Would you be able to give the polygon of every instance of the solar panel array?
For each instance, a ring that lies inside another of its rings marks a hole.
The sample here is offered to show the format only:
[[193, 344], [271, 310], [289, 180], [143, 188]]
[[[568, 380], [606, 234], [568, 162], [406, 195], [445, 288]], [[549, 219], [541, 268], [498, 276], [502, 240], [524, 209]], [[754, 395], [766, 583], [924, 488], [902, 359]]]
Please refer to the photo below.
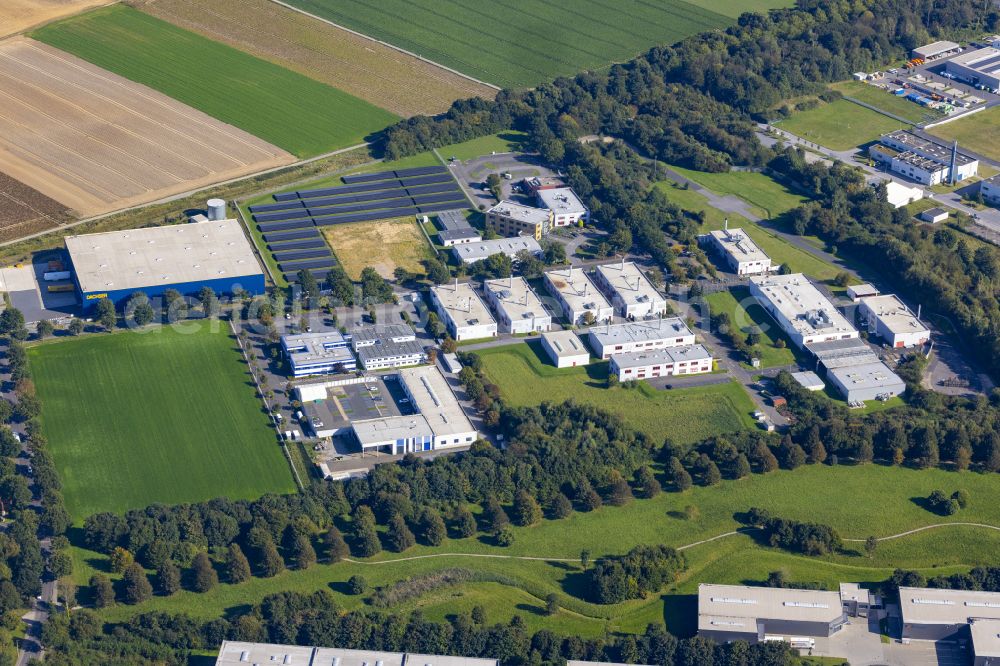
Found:
[[345, 176], [341, 178], [345, 185], [275, 194], [273, 203], [251, 206], [250, 211], [286, 280], [295, 281], [298, 270], [307, 269], [322, 280], [337, 262], [316, 227], [429, 213], [468, 207], [468, 200], [445, 166], [430, 166]]

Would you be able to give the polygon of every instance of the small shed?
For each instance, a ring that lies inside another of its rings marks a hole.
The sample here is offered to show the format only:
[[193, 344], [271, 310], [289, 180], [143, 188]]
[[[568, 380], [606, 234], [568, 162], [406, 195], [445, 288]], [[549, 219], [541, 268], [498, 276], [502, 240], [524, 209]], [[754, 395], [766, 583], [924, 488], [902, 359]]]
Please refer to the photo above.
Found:
[[857, 302], [863, 298], [872, 297], [880, 295], [880, 291], [872, 285], [864, 282], [863, 284], [850, 286], [847, 289], [847, 294], [853, 302]]
[[792, 377], [804, 388], [810, 391], [822, 391], [825, 387], [824, 383], [820, 377], [815, 373], [811, 371], [800, 372], [792, 373]]
[[944, 221], [948, 219], [949, 215], [948, 210], [938, 207], [931, 208], [924, 211], [919, 214], [919, 219], [923, 220], [923, 221], [936, 224]]

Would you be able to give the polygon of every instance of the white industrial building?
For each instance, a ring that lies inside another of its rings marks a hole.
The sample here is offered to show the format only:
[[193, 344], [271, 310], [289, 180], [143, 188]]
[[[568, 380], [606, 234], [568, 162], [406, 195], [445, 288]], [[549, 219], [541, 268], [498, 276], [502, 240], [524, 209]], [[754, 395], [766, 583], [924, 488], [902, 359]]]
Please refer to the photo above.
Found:
[[326, 332], [313, 332], [281, 336], [281, 344], [290, 366], [292, 377], [300, 377], [346, 371], [356, 370], [356, 361], [351, 352], [347, 339], [336, 330]]
[[898, 182], [890, 180], [886, 182], [887, 201], [895, 208], [899, 208], [907, 205], [924, 198], [924, 192], [922, 188], [914, 186], [908, 186]]
[[489, 280], [484, 283], [484, 291], [486, 299], [497, 315], [499, 330], [506, 333], [519, 334], [546, 331], [551, 327], [552, 319], [538, 297], [523, 277], [513, 277]]
[[536, 195], [539, 205], [552, 211], [552, 226], [560, 227], [582, 223], [586, 224], [589, 220], [589, 210], [580, 200], [571, 188], [563, 187], [561, 188], [549, 188], [537, 190]]
[[861, 283], [863, 284], [848, 286], [847, 289], [847, 295], [852, 301], [856, 302], [863, 298], [874, 296], [878, 296], [881, 292], [875, 287], [868, 283]]
[[1000, 175], [995, 175], [980, 182], [980, 192], [983, 200], [992, 205], [1000, 205]]
[[902, 394], [905, 390], [905, 383], [885, 363], [878, 361], [872, 363], [859, 365], [849, 365], [828, 370], [827, 377], [848, 403], [861, 403], [873, 400], [884, 400]]
[[223, 641], [215, 666], [498, 666], [498, 660], [455, 656], [431, 655], [334, 648]]
[[680, 317], [671, 317], [662, 319], [594, 327], [589, 330], [590, 343], [596, 355], [602, 359], [609, 359], [612, 355], [691, 345], [695, 344], [695, 335]]
[[772, 640], [781, 640], [791, 643], [792, 647], [807, 649], [813, 647], [816, 638], [826, 638], [841, 630], [848, 620], [840, 593], [831, 591], [730, 585], [700, 584], [698, 591], [698, 635], [722, 642], [742, 640], [752, 644]]
[[585, 314], [590, 313], [596, 323], [610, 321], [613, 316], [613, 308], [594, 283], [582, 270], [570, 267], [546, 272], [544, 276], [547, 287], [551, 295], [559, 302], [563, 315], [573, 325], [584, 323]]
[[448, 210], [439, 212], [436, 216], [440, 227], [438, 237], [441, 244], [446, 247], [450, 247], [459, 244], [482, 241], [479, 231], [472, 227], [461, 210]]
[[619, 381], [639, 380], [665, 376], [674, 376], [707, 373], [713, 370], [713, 357], [702, 344], [691, 345], [612, 355], [610, 361], [610, 372], [618, 377]]
[[542, 253], [541, 245], [532, 237], [522, 236], [514, 238], [504, 238], [464, 243], [452, 246], [451, 250], [454, 256], [464, 263], [471, 264], [497, 254], [503, 254], [515, 260], [519, 252], [526, 251], [533, 255], [538, 256]]
[[450, 335], [457, 341], [493, 337], [498, 334], [497, 324], [489, 310], [469, 283], [460, 283], [456, 280], [454, 284], [439, 285], [432, 287], [430, 291], [432, 303], [445, 324]]
[[823, 294], [801, 274], [788, 274], [763, 277], [750, 277], [749, 284], [751, 293], [765, 310], [769, 312], [779, 325], [797, 346], [802, 347], [810, 343], [859, 337], [859, 333]]
[[940, 223], [945, 221], [949, 218], [949, 213], [947, 209], [940, 207], [935, 207], [923, 211], [919, 213], [918, 217], [923, 221], [934, 224]]
[[722, 256], [730, 270], [740, 276], [766, 274], [771, 270], [771, 259], [757, 245], [742, 228], [715, 230], [698, 238]]
[[897, 296], [891, 294], [865, 298], [860, 301], [859, 314], [868, 322], [869, 330], [884, 340], [893, 348], [904, 348], [922, 345], [929, 340], [930, 332]]
[[376, 344], [366, 345], [356, 348], [357, 360], [365, 371], [372, 371], [404, 367], [421, 364], [427, 362], [427, 354], [423, 346], [413, 338], [401, 341], [381, 341]]
[[916, 59], [921, 59], [925, 61], [931, 60], [953, 54], [961, 51], [961, 46], [955, 42], [949, 41], [936, 41], [929, 44], [913, 49], [911, 53], [912, 57]]
[[992, 91], [1000, 90], [1000, 49], [991, 46], [962, 53], [947, 61], [945, 65], [946, 71], [960, 81], [976, 86], [982, 86]]
[[352, 421], [351, 425], [354, 436], [363, 452], [378, 451], [388, 454], [402, 454], [427, 450], [432, 450], [433, 434], [425, 418], [419, 414], [405, 416], [395, 416]]
[[804, 371], [791, 373], [792, 378], [804, 388], [807, 390], [815, 392], [818, 391], [822, 391], [825, 387], [825, 385], [821, 378], [815, 373], [811, 371]]
[[978, 160], [954, 146], [925, 138], [906, 130], [898, 130], [881, 136], [879, 143], [868, 150], [871, 157], [893, 171], [926, 185], [935, 185], [952, 181], [951, 167], [953, 162], [955, 166], [955, 183], [973, 177], [978, 173]]
[[492, 226], [498, 234], [510, 237], [523, 236], [529, 236], [539, 240], [548, 232], [552, 224], [553, 215], [552, 211], [546, 208], [538, 208], [507, 200], [503, 200], [485, 212], [485, 222], [487, 227]]
[[[988, 652], [1000, 652], [997, 637], [987, 640], [988, 636], [981, 635], [986, 628], [995, 631], [1000, 623], [1000, 593], [994, 592], [932, 588], [900, 587], [899, 592], [903, 639], [940, 641], [945, 640], [969, 640], [971, 629], [976, 659]], [[969, 626], [979, 622], [983, 623], [978, 630]], [[976, 644], [976, 634], [980, 634], [980, 641]]]
[[626, 318], [637, 319], [648, 316], [662, 314], [666, 309], [666, 301], [634, 262], [623, 261], [619, 263], [599, 265], [594, 273], [597, 284], [611, 295], [611, 300], [619, 315]]
[[590, 360], [590, 355], [583, 343], [572, 331], [566, 330], [544, 332], [541, 337], [541, 343], [555, 366], [559, 368], [563, 368], [587, 365]]

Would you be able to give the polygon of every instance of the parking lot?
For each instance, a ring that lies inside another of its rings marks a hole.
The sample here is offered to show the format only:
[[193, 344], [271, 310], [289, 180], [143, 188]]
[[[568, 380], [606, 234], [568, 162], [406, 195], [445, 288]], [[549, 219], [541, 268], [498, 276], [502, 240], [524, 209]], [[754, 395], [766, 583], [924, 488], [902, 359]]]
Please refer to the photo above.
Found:
[[[505, 153], [501, 154], [483, 156], [469, 160], [451, 162], [450, 166], [456, 179], [477, 206], [483, 205], [488, 208], [497, 203], [488, 189], [483, 184], [490, 173], [510, 173], [511, 179], [502, 181], [502, 197], [518, 200], [516, 193], [512, 192], [512, 186], [527, 177], [540, 176], [554, 176], [556, 173], [542, 165], [538, 156], [516, 153]], [[521, 202], [536, 205], [532, 197]]]

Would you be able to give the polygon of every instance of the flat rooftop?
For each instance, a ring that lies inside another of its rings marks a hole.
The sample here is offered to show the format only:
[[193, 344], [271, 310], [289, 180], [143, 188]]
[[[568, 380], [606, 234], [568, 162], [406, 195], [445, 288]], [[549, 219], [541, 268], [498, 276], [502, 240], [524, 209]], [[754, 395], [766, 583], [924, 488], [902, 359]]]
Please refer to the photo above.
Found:
[[455, 229], [446, 229], [438, 231], [438, 237], [442, 242], [463, 240], [470, 239], [481, 240], [481, 233], [472, 226]]
[[912, 50], [913, 52], [924, 57], [930, 57], [959, 48], [959, 44], [949, 41], [936, 41]]
[[567, 330], [543, 332], [541, 336], [548, 344], [550, 349], [555, 352], [557, 357], [561, 358], [578, 356], [582, 354], [590, 355], [588, 350], [574, 332]]
[[533, 237], [527, 236], [504, 238], [482, 241], [478, 241], [456, 245], [450, 248], [454, 255], [464, 262], [469, 263], [485, 259], [496, 254], [504, 254], [513, 258], [521, 251], [525, 250], [536, 255], [541, 253], [541, 246]]
[[859, 390], [885, 388], [899, 389], [904, 383], [884, 362], [878, 361], [870, 363], [833, 368], [828, 370], [830, 376], [837, 379], [842, 386], [848, 390]]
[[714, 230], [709, 233], [723, 249], [727, 253], [739, 262], [749, 262], [766, 261], [770, 259], [767, 254], [763, 252], [742, 228], [734, 228], [727, 230]]
[[797, 332], [803, 335], [827, 335], [858, 334], [853, 326], [818, 289], [801, 274], [788, 274], [757, 277], [751, 277], [750, 282], [758, 288], [769, 302], [789, 321]]
[[698, 594], [698, 631], [727, 631], [757, 633], [756, 619], [833, 623], [842, 617], [843, 613], [839, 592], [728, 585], [700, 584]]
[[656, 341], [693, 335], [691, 331], [683, 319], [676, 317], [592, 327], [589, 331], [590, 337], [602, 346]]
[[619, 368], [635, 368], [661, 364], [668, 364], [703, 360], [712, 358], [711, 353], [701, 344], [664, 348], [613, 355], [612, 359]]
[[504, 200], [499, 203], [488, 210], [487, 212], [520, 221], [529, 224], [547, 223], [551, 214], [549, 209], [535, 207], [508, 200]]
[[497, 660], [456, 656], [433, 655], [317, 647], [307, 647], [224, 641], [217, 662], [217, 666], [243, 666], [250, 665], [299, 666], [497, 666]]
[[460, 327], [496, 323], [489, 310], [469, 283], [435, 285], [432, 290], [438, 300], [449, 316]]
[[550, 316], [544, 307], [541, 301], [523, 277], [518, 276], [505, 279], [486, 280], [483, 287], [494, 295], [509, 319], [514, 322], [524, 319], [530, 319]]
[[949, 211], [943, 208], [939, 207], [935, 207], [923, 211], [922, 216], [934, 218], [943, 215], [949, 215]]
[[618, 296], [628, 305], [661, 302], [665, 300], [634, 262], [619, 263], [599, 265], [597, 270], [611, 286]]
[[432, 432], [429, 424], [424, 416], [419, 413], [405, 416], [395, 416], [353, 421], [352, 426], [357, 437], [362, 446], [380, 444], [385, 442], [426, 436], [430, 436]]
[[[312, 666], [312, 659], [315, 648], [297, 646], [223, 641], [215, 666], [244, 666], [256, 664], [269, 664], [295, 666]], [[390, 661], [386, 666], [393, 666]]]
[[415, 337], [415, 333], [410, 326], [403, 324], [385, 324], [383, 325], [363, 326], [357, 327], [350, 331], [350, 335], [355, 346], [360, 346], [377, 342], [382, 341]]
[[316, 363], [354, 362], [354, 357], [346, 343], [344, 336], [335, 331], [305, 333], [282, 336], [281, 341], [293, 364], [296, 368]]
[[872, 296], [876, 296], [880, 293], [878, 289], [872, 285], [867, 283], [857, 285], [849, 286], [848, 291], [858, 298], [864, 298]]
[[871, 602], [871, 594], [869, 590], [861, 587], [858, 583], [840, 583], [839, 588], [839, 593], [842, 601], [853, 601], [868, 604]]
[[862, 306], [870, 310], [882, 323], [888, 329], [894, 334], [901, 334], [923, 332], [928, 330], [895, 294], [889, 294], [865, 298], [862, 302]]
[[1000, 657], [1000, 620], [985, 618], [976, 618], [970, 624], [973, 651], [974, 657]]
[[230, 219], [70, 236], [64, 238], [82, 292], [112, 291], [260, 275], [262, 271], [251, 244], [237, 219]]
[[[910, 150], [925, 154], [939, 163], [950, 166], [952, 151], [951, 145], [921, 137], [907, 130], [899, 130], [883, 135], [882, 140], [890, 139], [905, 146]], [[966, 154], [959, 148], [957, 156], [958, 165], [964, 165], [977, 160]], [[908, 153], [902, 153], [898, 159], [903, 159]]]
[[902, 619], [905, 624], [957, 624], [966, 623], [972, 618], [1000, 619], [1000, 593], [993, 592], [924, 588], [901, 587], [899, 591]]
[[458, 230], [471, 227], [465, 215], [463, 210], [457, 209], [437, 212], [436, 217], [439, 225], [442, 229], [449, 230]]
[[987, 75], [996, 76], [1000, 73], [1000, 49], [992, 47], [986, 47], [978, 49], [964, 52], [950, 59], [948, 63], [966, 67]]
[[565, 187], [560, 188], [542, 189], [537, 191], [537, 195], [539, 199], [545, 207], [553, 211], [555, 215], [587, 212], [586, 208], [571, 188]]
[[547, 281], [572, 310], [577, 311], [591, 310], [595, 312], [602, 309], [610, 309], [611, 305], [588, 276], [580, 269], [567, 268], [549, 271], [545, 273]]
[[[427, 655], [409, 653], [405, 655], [405, 666], [495, 666], [499, 661], [490, 659], [455, 656]], [[315, 662], [313, 666], [319, 666]]]
[[809, 371], [790, 373], [795, 381], [808, 390], [822, 390], [825, 385], [821, 378], [814, 372]]
[[435, 436], [444, 436], [474, 432], [475, 428], [465, 413], [444, 376], [436, 366], [420, 366], [418, 367], [401, 369], [398, 373], [401, 381], [405, 384], [413, 401], [413, 405], [426, 419]]
[[368, 344], [357, 348], [356, 352], [358, 360], [363, 363], [374, 360], [391, 357], [406, 356], [417, 355], [423, 353], [423, 346], [415, 340], [411, 340], [394, 342], [390, 339], [374, 344]]
[[852, 366], [868, 365], [879, 362], [878, 357], [869, 345], [859, 338], [850, 338], [806, 344], [806, 349], [822, 362], [827, 370]]

